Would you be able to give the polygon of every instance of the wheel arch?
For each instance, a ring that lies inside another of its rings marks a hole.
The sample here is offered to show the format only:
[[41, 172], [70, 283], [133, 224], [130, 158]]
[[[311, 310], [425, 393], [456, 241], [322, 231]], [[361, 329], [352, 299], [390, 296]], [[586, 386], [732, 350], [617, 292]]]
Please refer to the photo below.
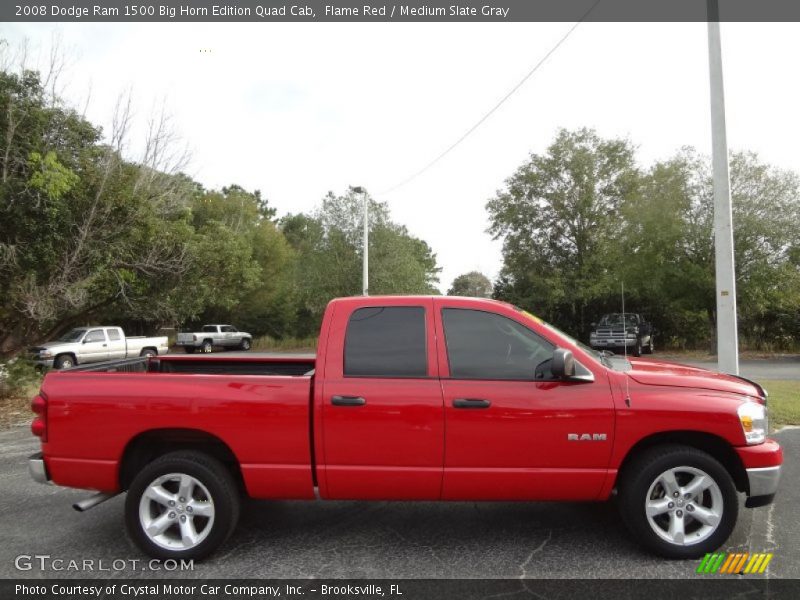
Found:
[[692, 447], [707, 453], [719, 461], [731, 476], [737, 491], [749, 493], [749, 484], [745, 468], [740, 458], [730, 443], [722, 437], [706, 432], [690, 430], [676, 430], [672, 431], [654, 433], [641, 439], [629, 449], [620, 465], [614, 486], [615, 490], [626, 469], [634, 459], [647, 449], [661, 445], [674, 444]]
[[149, 430], [139, 433], [128, 442], [122, 454], [119, 469], [119, 490], [127, 490], [135, 477], [146, 465], [163, 455], [177, 450], [191, 450], [204, 453], [220, 461], [231, 473], [241, 489], [245, 489], [239, 461], [229, 445], [217, 436], [201, 430], [186, 428], [165, 428]]
[[72, 358], [73, 362], [73, 366], [77, 366], [79, 363], [76, 352], [68, 351], [64, 352], [57, 353], [54, 357], [54, 365], [59, 358], [63, 356], [68, 356]]

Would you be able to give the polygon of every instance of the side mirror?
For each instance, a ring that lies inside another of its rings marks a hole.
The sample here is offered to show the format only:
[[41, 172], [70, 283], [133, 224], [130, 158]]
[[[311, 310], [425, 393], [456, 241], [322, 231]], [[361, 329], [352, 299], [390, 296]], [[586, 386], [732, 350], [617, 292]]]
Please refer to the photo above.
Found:
[[84, 338], [81, 343], [84, 344], [86, 344], [88, 341], [88, 339], [86, 338]]
[[590, 327], [595, 328], [596, 328], [597, 324], [596, 322], [592, 322], [591, 324], [590, 322]]
[[575, 375], [575, 362], [571, 351], [560, 348], [555, 349], [551, 365], [551, 372], [553, 376], [560, 379], [564, 379], [572, 377]]

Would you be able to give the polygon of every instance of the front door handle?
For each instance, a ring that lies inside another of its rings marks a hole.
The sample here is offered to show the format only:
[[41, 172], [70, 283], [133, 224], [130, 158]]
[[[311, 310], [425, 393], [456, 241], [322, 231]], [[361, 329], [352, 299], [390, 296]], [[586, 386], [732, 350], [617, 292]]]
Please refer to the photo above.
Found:
[[485, 399], [463, 398], [453, 399], [452, 406], [455, 408], [477, 409], [482, 408], [486, 408], [490, 407], [491, 403], [490, 401]]
[[336, 395], [331, 398], [331, 403], [336, 406], [362, 406], [366, 404], [366, 400], [362, 397], [348, 396], [342, 396]]

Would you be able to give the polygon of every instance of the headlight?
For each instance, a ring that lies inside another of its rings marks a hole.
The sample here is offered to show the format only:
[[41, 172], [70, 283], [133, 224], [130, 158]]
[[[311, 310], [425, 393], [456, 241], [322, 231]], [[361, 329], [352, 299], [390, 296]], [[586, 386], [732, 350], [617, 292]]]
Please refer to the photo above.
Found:
[[743, 403], [739, 406], [737, 411], [747, 444], [757, 444], [765, 441], [768, 431], [768, 416], [766, 407], [758, 402], [748, 401]]
[[40, 358], [52, 358], [53, 355], [52, 352], [44, 350], [45, 351], [41, 351], [39, 355]]

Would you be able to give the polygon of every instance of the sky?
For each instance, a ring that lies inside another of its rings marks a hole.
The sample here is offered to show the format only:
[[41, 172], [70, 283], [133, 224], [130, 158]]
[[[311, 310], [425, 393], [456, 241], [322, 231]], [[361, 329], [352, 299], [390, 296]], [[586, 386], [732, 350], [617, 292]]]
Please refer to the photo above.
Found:
[[[486, 203], [531, 153], [545, 152], [559, 128], [593, 127], [601, 136], [628, 138], [637, 148], [642, 167], [690, 145], [709, 155], [711, 145], [706, 23], [582, 23], [539, 70], [472, 135], [429, 170], [402, 187], [386, 193], [449, 147], [505, 95], [572, 27], [571, 23], [272, 23], [4, 24], [0, 33], [12, 46], [27, 38], [32, 63], [45, 58], [55, 36], [69, 59], [61, 81], [61, 94], [96, 124], [109, 125], [117, 97], [130, 89], [135, 113], [128, 158], [136, 159], [149, 115], [163, 107], [192, 157], [185, 171], [209, 189], [236, 183], [248, 189], [259, 189], [282, 214], [313, 210], [327, 192], [343, 193], [350, 186], [363, 186], [378, 200], [388, 203], [393, 219], [430, 244], [442, 268], [440, 287], [445, 292], [455, 276], [475, 269], [494, 279], [502, 267], [501, 243], [489, 236]], [[800, 24], [721, 24], [729, 148], [753, 151], [777, 167], [800, 170], [797, 142], [800, 137], [800, 85], [796, 65], [800, 50]]]

